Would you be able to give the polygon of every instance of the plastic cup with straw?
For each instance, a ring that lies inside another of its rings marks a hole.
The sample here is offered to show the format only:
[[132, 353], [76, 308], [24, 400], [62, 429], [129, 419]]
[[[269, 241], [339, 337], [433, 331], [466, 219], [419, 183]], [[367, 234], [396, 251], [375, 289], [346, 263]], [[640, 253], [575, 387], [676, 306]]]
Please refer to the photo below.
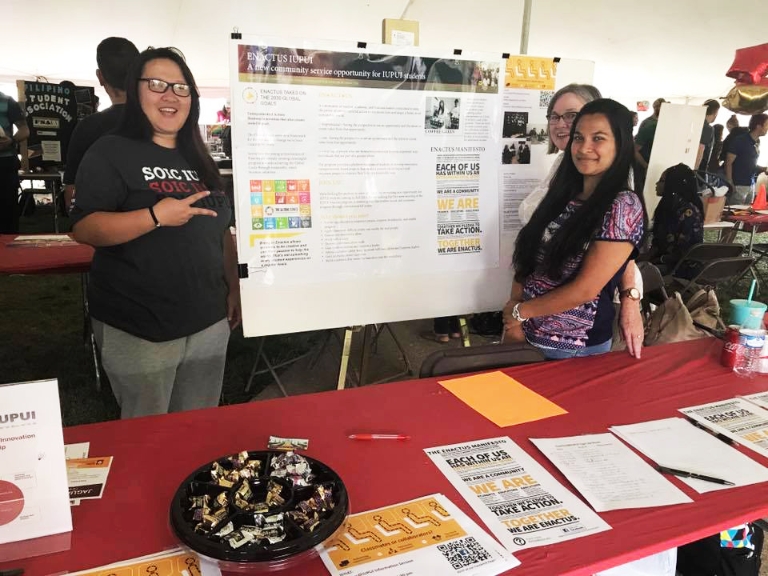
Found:
[[760, 329], [762, 325], [762, 318], [768, 308], [764, 303], [753, 301], [753, 297], [756, 289], [757, 281], [753, 279], [750, 288], [747, 299], [734, 299], [730, 301], [731, 307], [731, 315], [730, 324], [750, 329]]

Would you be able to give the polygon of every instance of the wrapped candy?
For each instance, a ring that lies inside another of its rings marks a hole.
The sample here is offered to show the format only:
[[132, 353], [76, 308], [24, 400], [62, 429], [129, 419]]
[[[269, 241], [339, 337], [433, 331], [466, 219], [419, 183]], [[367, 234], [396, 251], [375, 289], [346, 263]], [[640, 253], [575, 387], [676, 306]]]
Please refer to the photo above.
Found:
[[216, 532], [215, 536], [222, 537], [226, 536], [230, 534], [234, 531], [234, 526], [232, 522], [228, 522], [228, 523], [217, 532]]
[[273, 458], [271, 465], [272, 469], [271, 476], [276, 477], [285, 478], [291, 481], [294, 486], [299, 487], [303, 487], [310, 486], [312, 477], [310, 465], [305, 458], [292, 452], [287, 452]]
[[232, 464], [232, 466], [235, 470], [239, 470], [245, 467], [249, 455], [247, 451], [243, 451], [239, 453], [231, 456], [226, 459]]
[[230, 534], [225, 538], [232, 549], [237, 549], [255, 540], [255, 537], [252, 533], [245, 531], [241, 528], [239, 531], [235, 531]]
[[285, 500], [281, 495], [283, 488], [280, 484], [270, 481], [267, 488], [268, 490], [266, 497], [266, 504], [270, 507], [276, 507], [281, 506], [285, 504]]

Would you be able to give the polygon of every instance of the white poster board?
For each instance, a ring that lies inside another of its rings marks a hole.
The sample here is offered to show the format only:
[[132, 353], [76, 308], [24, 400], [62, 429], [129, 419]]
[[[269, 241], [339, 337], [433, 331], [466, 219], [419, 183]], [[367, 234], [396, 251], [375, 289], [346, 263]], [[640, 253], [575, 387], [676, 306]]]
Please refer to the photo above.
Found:
[[369, 44], [364, 49], [340, 43], [244, 36], [231, 42], [233, 163], [239, 262], [248, 275], [241, 279], [244, 335], [255, 336], [497, 310], [506, 302], [511, 284], [510, 264], [514, 238], [500, 232], [499, 177], [504, 59], [497, 55], [427, 51], [419, 48]]
[[663, 103], [660, 113], [646, 176], [644, 191], [644, 197], [649, 218], [651, 218], [660, 199], [656, 194], [656, 184], [664, 170], [680, 163], [693, 167], [697, 155], [705, 114], [705, 107], [667, 103]]
[[72, 531], [72, 526], [65, 461], [65, 456], [57, 380], [41, 381], [0, 385], [0, 544]]

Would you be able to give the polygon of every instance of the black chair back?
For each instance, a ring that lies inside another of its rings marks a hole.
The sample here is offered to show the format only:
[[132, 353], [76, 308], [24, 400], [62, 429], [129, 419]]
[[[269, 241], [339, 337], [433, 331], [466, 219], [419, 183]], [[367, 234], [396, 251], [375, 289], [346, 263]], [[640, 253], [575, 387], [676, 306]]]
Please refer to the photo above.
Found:
[[519, 343], [505, 344], [477, 346], [465, 348], [451, 348], [437, 351], [429, 355], [422, 363], [419, 376], [421, 378], [436, 377], [501, 368], [544, 361], [546, 359], [540, 350], [527, 343]]

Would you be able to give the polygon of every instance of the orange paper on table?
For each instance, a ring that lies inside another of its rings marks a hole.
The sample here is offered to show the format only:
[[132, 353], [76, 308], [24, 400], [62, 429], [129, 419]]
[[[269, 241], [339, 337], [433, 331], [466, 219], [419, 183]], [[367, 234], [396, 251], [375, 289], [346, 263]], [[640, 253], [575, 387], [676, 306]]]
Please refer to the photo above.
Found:
[[538, 420], [567, 413], [567, 411], [500, 371], [499, 371], [438, 382], [444, 387], [466, 404], [499, 426], [504, 427]]

